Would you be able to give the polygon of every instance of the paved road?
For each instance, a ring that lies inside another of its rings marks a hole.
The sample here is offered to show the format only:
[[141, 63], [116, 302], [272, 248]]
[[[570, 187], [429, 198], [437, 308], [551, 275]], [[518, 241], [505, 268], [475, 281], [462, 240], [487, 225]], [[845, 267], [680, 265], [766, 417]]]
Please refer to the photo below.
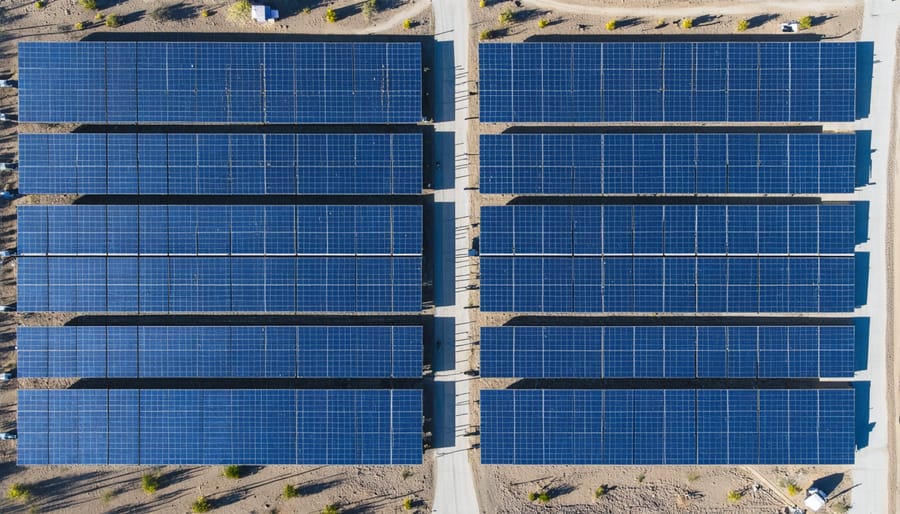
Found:
[[469, 440], [465, 435], [469, 426], [469, 388], [466, 374], [470, 347], [467, 285], [469, 281], [468, 234], [469, 225], [468, 172], [467, 122], [468, 104], [468, 2], [463, 0], [432, 0], [435, 19], [435, 96], [433, 100], [435, 112], [435, 157], [437, 161], [435, 181], [435, 232], [436, 237], [434, 282], [435, 302], [435, 355], [433, 362], [435, 373], [434, 395], [433, 440], [436, 451], [434, 512], [442, 514], [478, 514], [479, 510], [472, 468], [469, 461]]
[[867, 242], [858, 248], [857, 252], [869, 252], [870, 259], [867, 302], [855, 315], [870, 317], [870, 327], [867, 370], [857, 374], [856, 381], [870, 381], [868, 424], [875, 424], [867, 435], [861, 425], [857, 424], [857, 439], [868, 440], [866, 446], [858, 451], [852, 473], [854, 483], [859, 485], [852, 492], [853, 511], [864, 513], [884, 513], [892, 511], [888, 507], [888, 468], [887, 395], [896, 385], [886, 385], [885, 352], [886, 340], [887, 268], [885, 247], [888, 191], [887, 186], [888, 163], [891, 134], [891, 114], [897, 106], [892, 106], [895, 69], [895, 40], [900, 22], [900, 5], [890, 0], [866, 0], [861, 41], [874, 41], [874, 61], [872, 79], [870, 116], [855, 123], [855, 130], [872, 130], [872, 165], [870, 185], [863, 188], [856, 194], [856, 199], [869, 202], [869, 237]]

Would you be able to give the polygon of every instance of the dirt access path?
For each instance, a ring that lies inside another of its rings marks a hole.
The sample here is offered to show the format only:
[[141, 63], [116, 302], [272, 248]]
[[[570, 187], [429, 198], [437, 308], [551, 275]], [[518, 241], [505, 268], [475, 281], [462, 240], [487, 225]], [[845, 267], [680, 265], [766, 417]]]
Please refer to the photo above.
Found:
[[[616, 16], [642, 16], [653, 17], [662, 15], [689, 16], [698, 16], [710, 14], [732, 15], [741, 14], [756, 15], [767, 12], [781, 13], [787, 7], [784, 1], [769, 1], [738, 0], [726, 3], [713, 3], [695, 0], [684, 2], [649, 1], [641, 5], [632, 5], [620, 7], [600, 5], [594, 0], [522, 0], [524, 5], [550, 10], [591, 15]], [[813, 13], [831, 9], [844, 10], [854, 3], [843, 0], [800, 0], [790, 2], [789, 7], [791, 11], [807, 10]]]

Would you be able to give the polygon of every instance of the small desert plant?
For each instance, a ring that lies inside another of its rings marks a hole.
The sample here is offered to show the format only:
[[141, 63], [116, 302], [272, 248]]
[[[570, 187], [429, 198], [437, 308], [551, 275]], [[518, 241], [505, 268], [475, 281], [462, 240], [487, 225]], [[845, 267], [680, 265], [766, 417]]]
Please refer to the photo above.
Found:
[[97, 1], [95, 0], [79, 0], [79, 5], [81, 5], [84, 9], [89, 10], [95, 10], [98, 8]]
[[205, 9], [200, 11], [200, 15], [205, 18], [210, 16], [211, 14], [211, 12], [209, 10]]
[[37, 0], [34, 5], [37, 10], [41, 10], [42, 9], [46, 6], [46, 2], [43, 0]]
[[381, 11], [377, 0], [366, 0], [363, 4], [362, 9], [362, 13], [367, 20], [371, 21], [374, 15]]
[[340, 510], [338, 506], [335, 504], [330, 504], [326, 506], [322, 509], [322, 514], [340, 514]]
[[117, 494], [115, 490], [107, 490], [102, 494], [101, 499], [104, 504], [108, 504], [116, 495]]
[[406, 468], [401, 471], [401, 478], [406, 479], [410, 478], [414, 474], [412, 470]]
[[249, 0], [238, 0], [228, 7], [227, 16], [230, 21], [244, 21], [250, 18], [252, 7]]
[[26, 501], [31, 497], [31, 492], [27, 485], [20, 483], [13, 483], [9, 488], [7, 494], [7, 498], [13, 500], [17, 500]]
[[85, 23], [83, 22], [78, 22], [73, 25], [74, 30], [83, 30], [85, 27]]
[[696, 472], [689, 472], [687, 476], [687, 481], [691, 483], [693, 483], [694, 482], [700, 478], [700, 474]]
[[200, 496], [192, 503], [191, 508], [192, 512], [197, 513], [204, 513], [210, 511], [212, 507], [208, 500], [204, 496]]
[[807, 30], [812, 28], [813, 24], [813, 20], [811, 16], [805, 16], [801, 18], [800, 17], [799, 24], [800, 28], [804, 30]]
[[487, 5], [486, 0], [480, 0], [479, 5], [480, 8], [484, 8]]
[[641, 472], [638, 476], [637, 474], [636, 480], [638, 483], [642, 483], [644, 482], [646, 478], [646, 474], [643, 472]]
[[331, 8], [330, 8], [326, 10], [325, 17], [326, 21], [330, 23], [333, 23], [337, 21], [337, 15], [335, 10]]
[[727, 500], [732, 503], [735, 503], [741, 500], [743, 496], [743, 493], [734, 490], [730, 490], [727, 494]]
[[537, 499], [540, 503], [544, 504], [548, 503], [551, 499], [551, 497], [549, 493], [545, 491], [542, 491], [539, 495], [538, 493]]
[[617, 27], [617, 21], [615, 20], [611, 20], [607, 22], [605, 26], [607, 31], [612, 31], [616, 29]]
[[97, 12], [95, 15], [94, 19], [98, 21], [103, 20], [105, 16], [100, 12]]
[[595, 490], [594, 494], [595, 498], [601, 498], [607, 494], [608, 490], [606, 485], [601, 485]]
[[413, 499], [409, 497], [408, 497], [403, 500], [402, 505], [403, 510], [408, 511], [412, 510], [413, 506]]
[[737, 27], [737, 31], [742, 32], [748, 29], [749, 27], [749, 21], [745, 19], [743, 19], [738, 22]]
[[239, 466], [235, 465], [229, 465], [224, 468], [223, 472], [223, 476], [230, 479], [237, 479], [241, 478], [241, 471]]
[[493, 38], [495, 33], [491, 30], [485, 30], [480, 33], [480, 40], [489, 40]]
[[779, 481], [779, 485], [784, 488], [791, 497], [798, 494], [802, 491], [797, 485], [796, 480], [792, 478], [785, 478]]
[[536, 492], [530, 492], [528, 495], [528, 500], [532, 502], [536, 501], [538, 497], [538, 493]]
[[110, 28], [114, 28], [119, 27], [121, 23], [117, 15], [113, 14], [107, 14], [105, 21], [105, 25]]
[[550, 24], [549, 20], [543, 18], [538, 21], [538, 27], [540, 28], [544, 28]]
[[286, 484], [283, 490], [282, 495], [285, 499], [290, 499], [298, 497], [299, 493], [298, 488], [290, 484]]
[[412, 20], [408, 18], [404, 20], [403, 24], [403, 28], [407, 30], [411, 29], [413, 25], [412, 24]]
[[830, 508], [833, 512], [840, 514], [847, 514], [852, 507], [849, 503], [843, 500], [841, 502], [831, 505]]
[[501, 24], [505, 24], [513, 22], [515, 18], [515, 12], [511, 9], [506, 9], [500, 13], [499, 17], [499, 21]]
[[176, 20], [176, 7], [174, 4], [170, 4], [159, 7], [150, 12], [150, 18], [157, 22], [172, 21]]
[[143, 491], [148, 494], [152, 494], [156, 492], [159, 488], [159, 477], [154, 474], [146, 474], [142, 476], [141, 486]]
[[664, 28], [662, 27], [666, 26], [666, 20], [664, 19], [658, 19], [656, 23], [655, 28], [659, 29], [660, 28]]
[[302, 11], [303, 14], [308, 14], [311, 12], [311, 8], [307, 6], [308, 7], [304, 7]]
[[693, 19], [691, 18], [683, 18], [681, 21], [681, 28], [686, 29], [691, 29], [693, 26]]

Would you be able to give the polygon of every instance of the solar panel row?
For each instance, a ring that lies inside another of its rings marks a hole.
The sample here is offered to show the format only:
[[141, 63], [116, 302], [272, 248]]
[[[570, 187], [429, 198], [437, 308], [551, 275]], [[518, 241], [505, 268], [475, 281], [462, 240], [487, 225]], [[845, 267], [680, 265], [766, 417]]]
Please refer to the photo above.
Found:
[[481, 207], [481, 231], [479, 246], [481, 255], [525, 255], [740, 254], [852, 254], [855, 246], [855, 210], [853, 205], [630, 205], [574, 206], [544, 205], [487, 206]]
[[632, 122], [644, 121], [687, 122], [719, 121], [740, 122], [769, 121], [851, 121], [855, 119], [856, 43], [776, 42], [755, 42], [579, 43], [549, 43], [492, 43], [479, 45], [479, 82], [480, 118], [482, 122]]
[[22, 206], [17, 208], [18, 234], [17, 244], [19, 255], [349, 255], [420, 255], [422, 251], [422, 207], [417, 205], [399, 206], [380, 205], [224, 206], [154, 205], [67, 205], [63, 206]]
[[389, 194], [418, 195], [422, 189], [422, 139], [420, 134], [251, 134], [75, 133], [51, 134], [19, 134], [19, 163], [20, 191], [27, 194], [156, 195], [240, 195]]
[[18, 44], [19, 96], [20, 121], [44, 123], [246, 123], [291, 124], [300, 123], [418, 123], [421, 119], [421, 48], [419, 43], [336, 43], [98, 42], [26, 42]]
[[420, 312], [422, 300], [422, 265], [419, 257], [88, 257], [20, 257], [18, 261], [18, 311], [171, 313], [185, 312]]
[[480, 309], [486, 312], [686, 312], [708, 313], [729, 312], [852, 312], [855, 302], [855, 262], [853, 257], [547, 257], [486, 257], [480, 259], [481, 280]]
[[101, 378], [164, 378], [168, 377], [277, 378], [420, 378], [422, 373], [422, 326], [80, 326], [46, 327], [21, 326], [17, 331], [18, 376], [28, 378], [54, 377]]
[[481, 464], [743, 464], [852, 464], [854, 460], [854, 391], [850, 389], [824, 390], [482, 390], [480, 394], [481, 416]]
[[487, 134], [479, 136], [480, 192], [488, 194], [552, 195], [711, 194], [802, 194], [853, 193], [855, 185], [856, 165], [856, 134], [696, 133], [672, 133], [668, 134]]
[[420, 390], [20, 390], [18, 394], [18, 464], [129, 464], [133, 465], [218, 464], [420, 464], [422, 456], [422, 399]]
[[793, 378], [852, 377], [854, 373], [855, 329], [852, 325], [834, 326], [564, 326], [548, 327], [526, 326], [482, 327], [480, 342], [481, 377], [495, 377], [555, 379], [570, 378], [584, 379], [617, 378]]

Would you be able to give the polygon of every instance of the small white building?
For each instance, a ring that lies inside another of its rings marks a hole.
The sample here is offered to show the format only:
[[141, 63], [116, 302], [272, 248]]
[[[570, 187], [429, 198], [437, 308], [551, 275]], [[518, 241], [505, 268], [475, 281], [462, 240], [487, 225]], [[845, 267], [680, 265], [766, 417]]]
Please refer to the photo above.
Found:
[[263, 5], [251, 5], [251, 19], [259, 23], [274, 23], [279, 17], [279, 12], [270, 8], [269, 6]]

